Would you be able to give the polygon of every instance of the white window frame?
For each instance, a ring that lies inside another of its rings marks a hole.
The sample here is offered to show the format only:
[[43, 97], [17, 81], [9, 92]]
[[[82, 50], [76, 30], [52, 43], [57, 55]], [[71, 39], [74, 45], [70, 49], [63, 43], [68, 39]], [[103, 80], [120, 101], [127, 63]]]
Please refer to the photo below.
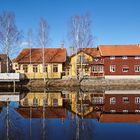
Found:
[[110, 110], [110, 113], [116, 113], [116, 110]]
[[110, 56], [110, 60], [115, 60], [115, 56]]
[[116, 97], [110, 97], [110, 104], [116, 104]]
[[103, 72], [104, 70], [103, 71], [103, 66], [93, 66], [92, 69], [93, 72]]
[[[124, 103], [129, 103], [129, 98], [127, 97], [122, 97], [123, 104]], [[126, 101], [125, 102], [125, 100], [126, 100]]]
[[104, 98], [102, 97], [93, 97], [92, 99], [92, 103], [96, 104], [100, 104], [104, 103]]
[[[127, 67], [123, 66], [122, 68], [122, 72], [128, 72], [129, 71], [129, 67]], [[126, 70], [123, 69], [127, 68], [126, 69]]]
[[140, 104], [140, 97], [135, 97], [135, 104]]
[[121, 111], [124, 113], [128, 113], [128, 110], [125, 109]]
[[140, 59], [140, 56], [135, 56], [134, 60], [135, 59]]
[[140, 65], [134, 65], [134, 71], [136, 72], [140, 72]]
[[116, 70], [116, 66], [114, 65], [110, 65], [110, 72], [115, 72]]
[[136, 113], [140, 113], [140, 109], [136, 109], [135, 112]]
[[33, 67], [33, 71], [34, 73], [38, 73], [38, 69], [39, 71], [38, 66], [39, 65], [34, 64]]
[[126, 56], [122, 56], [122, 59], [128, 59], [128, 57]]

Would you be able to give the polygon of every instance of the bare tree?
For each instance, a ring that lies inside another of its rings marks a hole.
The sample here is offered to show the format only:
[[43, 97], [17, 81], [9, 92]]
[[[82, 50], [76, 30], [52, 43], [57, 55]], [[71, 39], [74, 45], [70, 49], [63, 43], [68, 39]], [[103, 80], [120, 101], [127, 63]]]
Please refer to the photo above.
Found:
[[49, 42], [49, 38], [50, 40], [49, 35], [49, 29], [50, 29], [48, 24], [46, 20], [44, 18], [40, 18], [39, 27], [39, 42], [40, 46], [42, 49], [42, 57], [43, 69], [44, 83], [45, 81], [45, 66], [44, 68], [45, 64], [45, 59], [44, 61], [45, 55], [45, 49], [47, 46]]
[[[87, 14], [80, 16], [78, 15], [72, 16], [70, 20], [69, 33], [70, 40], [73, 48], [74, 48], [74, 52], [76, 53], [76, 59], [75, 70], [76, 76], [78, 76], [77, 65], [77, 54], [79, 49], [83, 50], [81, 49], [85, 48], [89, 48], [93, 47], [93, 37], [91, 31], [91, 22], [92, 24], [91, 18], [89, 14]], [[82, 65], [83, 61], [83, 60], [82, 56], [80, 61], [81, 63], [81, 70], [83, 71]]]
[[70, 20], [69, 32], [70, 40], [72, 45], [75, 49], [76, 50], [80, 48], [87, 48], [91, 47], [89, 48], [93, 47], [93, 37], [91, 31], [91, 22], [92, 24], [91, 18], [89, 14], [87, 14], [80, 16], [78, 15], [72, 16]]
[[0, 40], [2, 54], [3, 53], [7, 54], [7, 74], [9, 71], [9, 55], [10, 57], [13, 53], [14, 54], [15, 51], [18, 45], [17, 44], [21, 36], [21, 34], [18, 30], [16, 25], [15, 24], [15, 16], [13, 12], [2, 11], [4, 12], [0, 13]]
[[[33, 29], [29, 29], [28, 32], [28, 44], [30, 51], [30, 66], [31, 68], [32, 60], [32, 33], [33, 35], [32, 30]], [[31, 82], [31, 78], [30, 76], [30, 80]]]

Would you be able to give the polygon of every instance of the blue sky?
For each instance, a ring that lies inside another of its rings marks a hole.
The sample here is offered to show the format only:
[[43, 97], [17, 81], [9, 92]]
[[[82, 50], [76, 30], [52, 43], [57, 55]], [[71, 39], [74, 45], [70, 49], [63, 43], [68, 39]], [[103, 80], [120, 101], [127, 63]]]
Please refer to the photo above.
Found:
[[50, 26], [50, 30], [51, 42], [50, 47], [58, 47], [63, 39], [67, 49], [70, 45], [67, 38], [68, 28], [68, 23], [71, 16], [78, 14], [90, 13], [92, 17], [92, 32], [95, 37], [95, 46], [101, 44], [133, 44], [140, 43], [140, 0], [0, 0], [0, 12], [6, 10], [15, 12], [16, 18], [16, 23], [19, 29], [23, 30], [25, 38], [26, 38], [27, 29], [32, 28], [35, 35], [38, 31], [38, 26], [39, 18], [44, 17], [48, 22]]

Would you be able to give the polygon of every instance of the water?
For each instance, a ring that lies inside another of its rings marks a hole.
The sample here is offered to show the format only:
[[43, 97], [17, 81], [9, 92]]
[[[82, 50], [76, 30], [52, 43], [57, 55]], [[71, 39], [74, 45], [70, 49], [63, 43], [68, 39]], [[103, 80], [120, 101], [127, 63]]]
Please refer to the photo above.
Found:
[[43, 92], [16, 93], [16, 95], [12, 96], [4, 92], [4, 95], [0, 94], [0, 140], [64, 140], [125, 140], [123, 139], [132, 140], [140, 140], [140, 113], [140, 90], [118, 90], [106, 91], [102, 90], [86, 92], [82, 91], [48, 91], [44, 90]]

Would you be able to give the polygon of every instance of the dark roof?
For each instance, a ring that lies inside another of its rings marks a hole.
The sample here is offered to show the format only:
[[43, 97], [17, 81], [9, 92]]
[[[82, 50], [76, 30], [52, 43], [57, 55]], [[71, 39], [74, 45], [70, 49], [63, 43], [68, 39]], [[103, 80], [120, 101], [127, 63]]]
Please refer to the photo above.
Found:
[[[20, 107], [16, 109], [15, 109], [19, 114], [25, 118], [30, 118], [30, 110], [31, 108], [32, 112], [31, 118], [42, 118], [43, 116], [43, 107], [32, 108], [28, 107]], [[66, 118], [66, 108], [60, 107], [45, 107], [45, 118]]]
[[[22, 63], [29, 63], [30, 61], [30, 51], [31, 53], [31, 62], [38, 62], [38, 63], [43, 61], [43, 49], [41, 48], [36, 48], [28, 49], [30, 48], [26, 48], [22, 50], [15, 60], [15, 62]], [[66, 54], [67, 56], [66, 49], [64, 48], [45, 48], [44, 51], [44, 59], [46, 63], [54, 63], [56, 62], [61, 63], [66, 62]]]
[[101, 45], [99, 46], [99, 50], [102, 56], [135, 56], [140, 55], [140, 46], [139, 44], [135, 44], [133, 45]]

